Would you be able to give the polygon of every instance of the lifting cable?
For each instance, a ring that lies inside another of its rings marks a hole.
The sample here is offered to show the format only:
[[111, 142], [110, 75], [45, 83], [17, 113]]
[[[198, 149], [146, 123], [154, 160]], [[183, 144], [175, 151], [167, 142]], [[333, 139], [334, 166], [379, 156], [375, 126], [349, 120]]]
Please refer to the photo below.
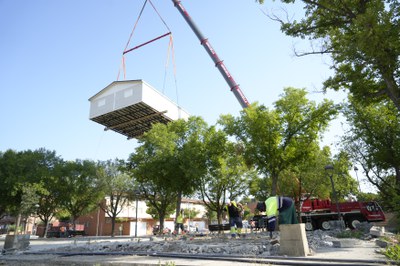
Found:
[[[169, 35], [171, 35], [171, 32], [168, 26], [160, 15], [159, 13], [151, 1], [152, 0], [145, 0], [144, 4], [143, 5], [136, 21], [133, 28], [122, 55], [121, 65], [124, 73], [124, 79], [126, 79], [126, 71], [125, 60], [124, 56], [125, 54], [141, 47]], [[134, 32], [143, 12], [148, 1], [151, 5], [169, 32], [153, 39], [142, 44], [135, 46], [134, 48], [128, 49], [128, 47], [133, 36]], [[119, 79], [121, 67], [118, 72], [117, 79], [118, 81]]]
[[[151, 0], [145, 0], [143, 5], [140, 11], [137, 19], [127, 42], [124, 50], [122, 54], [121, 65], [120, 69], [119, 69], [117, 77], [117, 82], [119, 79], [121, 68], [123, 69], [124, 79], [126, 79], [126, 75], [125, 54], [126, 54], [141, 47], [167, 36], [169, 36], [169, 41], [164, 75], [163, 92], [164, 93], [166, 81], [167, 71], [169, 65], [170, 51], [171, 53], [172, 63], [173, 67], [174, 83], [175, 83], [176, 101], [177, 105], [179, 106], [178, 88], [177, 84], [176, 71], [175, 58], [173, 40], [172, 34], [170, 29], [154, 5]], [[135, 30], [140, 19], [146, 6], [147, 2], [149, 2], [156, 13], [166, 28], [167, 28], [168, 32], [141, 44], [129, 49], [128, 48], [132, 38]]]
[[176, 93], [176, 102], [179, 107], [178, 85], [177, 87], [176, 71], [175, 56], [174, 50], [173, 39], [172, 35], [171, 33], [167, 53], [167, 58], [165, 68], [164, 78], [163, 89], [163, 94], [165, 90], [166, 78], [167, 74], [167, 70], [169, 65], [170, 52], [171, 50], [171, 54], [174, 80]]
[[[133, 34], [135, 30], [139, 20], [143, 12], [147, 2], [147, 0], [145, 0], [144, 4], [143, 5], [136, 21], [132, 30], [129, 38], [125, 47], [124, 51], [126, 50], [129, 45], [131, 40], [133, 36]], [[121, 66], [122, 67], [124, 74], [124, 80], [126, 77], [125, 61], [124, 54], [122, 55]], [[118, 82], [120, 74], [121, 67], [118, 72], [117, 79], [116, 79]]]

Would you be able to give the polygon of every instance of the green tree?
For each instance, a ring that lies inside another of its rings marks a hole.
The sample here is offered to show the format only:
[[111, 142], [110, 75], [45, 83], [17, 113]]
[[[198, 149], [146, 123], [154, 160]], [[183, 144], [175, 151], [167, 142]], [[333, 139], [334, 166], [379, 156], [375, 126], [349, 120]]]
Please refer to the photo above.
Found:
[[103, 200], [105, 195], [102, 177], [98, 172], [98, 167], [95, 162], [88, 160], [77, 160], [73, 161], [68, 161], [64, 163], [62, 176], [59, 180], [60, 184], [60, 195], [62, 202], [61, 201], [62, 208], [66, 210], [70, 215], [74, 225], [79, 216], [81, 216], [90, 212], [97, 208], [99, 203]]
[[[146, 208], [146, 213], [150, 215], [154, 220], [156, 220], [160, 221], [159, 211], [152, 205], [148, 205], [147, 210]], [[172, 203], [170, 203], [166, 208], [164, 218], [170, 217], [175, 211], [175, 205]], [[159, 205], [158, 203], [157, 201], [157, 205]]]
[[240, 117], [236, 118], [230, 115], [221, 116], [220, 122], [226, 132], [230, 135], [234, 136], [245, 147], [243, 155], [248, 164], [256, 165], [257, 170], [263, 179], [261, 181], [266, 183], [265, 188], [270, 181], [270, 191], [265, 191], [265, 195], [276, 195], [280, 176], [284, 170], [296, 165], [309, 156], [312, 151], [313, 143], [317, 142], [319, 137], [326, 129], [332, 119], [336, 117], [338, 110], [332, 101], [324, 100], [318, 105], [306, 98], [306, 93], [305, 89], [286, 88], [283, 95], [275, 104], [275, 110], [270, 110], [263, 105], [253, 104], [248, 108], [241, 111]]
[[[311, 196], [323, 199], [329, 197], [330, 186], [329, 179], [327, 179], [324, 173], [324, 167], [332, 162], [331, 153], [329, 147], [324, 147], [321, 151], [316, 143], [312, 143], [310, 146], [310, 152], [308, 156], [302, 159], [295, 165], [291, 166], [283, 172], [278, 183], [278, 188], [279, 194], [287, 195], [295, 199], [306, 199]], [[298, 209], [300, 206], [300, 201], [297, 201], [298, 205]]]
[[19, 207], [17, 206], [21, 203], [21, 198], [20, 194], [17, 189], [19, 172], [19, 154], [15, 151], [11, 150], [7, 150], [6, 152], [0, 154], [0, 191], [0, 212], [2, 216], [9, 214], [16, 214]]
[[[332, 164], [334, 168], [333, 177], [335, 189], [337, 193], [339, 201], [343, 201], [349, 198], [358, 194], [359, 193], [357, 180], [350, 175], [349, 171], [352, 167], [353, 163], [351, 161], [348, 153], [344, 151], [340, 151], [339, 153], [334, 156]], [[332, 199], [332, 193], [331, 196]]]
[[254, 172], [248, 169], [243, 157], [238, 149], [239, 145], [229, 141], [225, 132], [218, 130], [213, 126], [208, 129], [204, 139], [204, 156], [206, 171], [200, 180], [199, 195], [203, 201], [209, 212], [216, 211], [218, 223], [222, 224], [222, 215], [224, 210], [226, 199], [235, 200], [248, 192], [248, 188], [249, 180], [254, 177]]
[[[400, 108], [400, 67], [399, 63], [400, 57], [400, 22], [399, 18], [400, 12], [400, 2], [396, 0], [362, 0], [358, 1], [348, 0], [313, 0], [301, 0], [304, 5], [305, 15], [301, 20], [287, 21], [276, 16], [272, 18], [280, 22], [282, 31], [287, 35], [294, 37], [307, 38], [313, 41], [312, 50], [299, 55], [329, 53], [333, 60], [331, 68], [335, 71], [333, 76], [324, 82], [324, 88], [331, 88], [335, 90], [348, 89], [354, 97], [364, 102], [379, 101], [386, 99], [390, 99], [399, 112]], [[280, 0], [287, 4], [295, 3], [295, 0]], [[256, 0], [262, 4], [265, 0]]]
[[388, 210], [394, 210], [400, 213], [399, 207], [397, 203], [399, 199], [400, 191], [400, 117], [396, 107], [390, 101], [367, 105], [361, 104], [350, 97], [350, 102], [347, 106], [344, 111], [346, 117], [349, 122], [350, 127], [342, 139], [343, 148], [348, 152], [350, 157], [356, 162], [361, 165], [362, 171], [372, 185], [373, 184], [379, 191], [384, 203]]
[[178, 182], [171, 163], [173, 159], [175, 144], [169, 135], [164, 133], [166, 125], [160, 123], [153, 125], [153, 128], [144, 135], [139, 141], [140, 146], [136, 148], [135, 153], [131, 154], [128, 161], [130, 173], [135, 180], [138, 189], [145, 199], [148, 206], [148, 213], [154, 218], [158, 218], [160, 222], [160, 231], [164, 230], [164, 220], [170, 213], [170, 209], [174, 207], [178, 193], [172, 183]]
[[187, 208], [183, 209], [184, 211], [183, 215], [185, 219], [192, 219], [196, 217], [200, 212], [200, 211], [194, 208]]
[[45, 210], [50, 207], [43, 202], [44, 195], [48, 194], [49, 188], [52, 183], [50, 181], [56, 174], [56, 167], [60, 164], [61, 160], [54, 151], [49, 151], [42, 148], [34, 151], [29, 150], [18, 152], [9, 150], [1, 154], [0, 159], [0, 179], [2, 183], [0, 190], [0, 209], [4, 212], [18, 217], [17, 224], [20, 224], [20, 219], [30, 215], [36, 212], [42, 220], [46, 221], [45, 217], [50, 217], [55, 211], [54, 205], [47, 216]]
[[129, 159], [133, 175], [136, 180], [143, 195], [145, 195], [148, 203], [155, 209], [160, 219], [160, 229], [162, 230], [164, 224], [163, 220], [168, 213], [167, 210], [174, 200], [175, 201], [176, 211], [176, 216], [180, 212], [181, 199], [183, 195], [188, 196], [192, 194], [197, 186], [199, 177], [204, 169], [202, 162], [201, 151], [202, 141], [201, 137], [207, 126], [203, 119], [199, 117], [190, 117], [187, 121], [183, 120], [179, 120], [171, 122], [166, 125], [162, 124], [155, 124], [152, 129], [143, 136], [139, 141], [140, 146], [136, 149], [136, 153], [131, 155]]
[[202, 156], [203, 140], [208, 128], [207, 123], [200, 117], [192, 116], [187, 121], [183, 120], [179, 120], [169, 124], [165, 127], [166, 131], [162, 132], [171, 137], [174, 147], [172, 157], [169, 161], [170, 163], [171, 170], [174, 174], [174, 180], [171, 184], [177, 192], [176, 207], [175, 218], [179, 215], [181, 207], [182, 196], [191, 196], [196, 190], [199, 184], [199, 179], [204, 171], [204, 161]]
[[111, 218], [111, 236], [114, 237], [115, 235], [115, 224], [118, 214], [120, 214], [124, 207], [128, 205], [129, 201], [134, 198], [133, 191], [133, 184], [131, 176], [124, 172], [125, 162], [117, 159], [113, 161], [109, 160], [105, 162], [99, 162], [98, 174], [100, 178], [104, 183], [104, 190], [106, 198], [99, 206], [105, 212], [107, 216]]
[[36, 194], [38, 198], [38, 203], [34, 205], [36, 205], [35, 213], [44, 224], [46, 229], [43, 236], [47, 236], [47, 225], [51, 220], [57, 213], [60, 208], [61, 202], [60, 191], [62, 191], [61, 185], [59, 181], [62, 171], [64, 163], [62, 159], [58, 156], [57, 156], [55, 152], [45, 151], [43, 154], [43, 163], [48, 171], [42, 175], [37, 177], [36, 184], [37, 187]]

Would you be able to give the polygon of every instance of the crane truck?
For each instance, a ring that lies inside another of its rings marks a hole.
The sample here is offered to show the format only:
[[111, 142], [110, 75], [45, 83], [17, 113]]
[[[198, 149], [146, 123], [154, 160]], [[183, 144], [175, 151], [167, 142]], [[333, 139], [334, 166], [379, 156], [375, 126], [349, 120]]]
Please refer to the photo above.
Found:
[[330, 222], [328, 221], [343, 219], [345, 225], [351, 229], [355, 229], [357, 225], [362, 222], [378, 222], [385, 221], [385, 216], [383, 211], [379, 204], [374, 201], [365, 202], [359, 201], [343, 202], [336, 204], [332, 204], [331, 200], [310, 199], [304, 200], [301, 205], [301, 216], [302, 220], [306, 225], [306, 230], [320, 229], [325, 230], [330, 230]]
[[[385, 216], [383, 210], [377, 202], [373, 201], [364, 202], [360, 201], [344, 202], [338, 203], [337, 205], [332, 203], [330, 199], [323, 200], [315, 198], [311, 199], [309, 198], [301, 202], [300, 207], [300, 212], [299, 214], [303, 223], [305, 223], [305, 229], [308, 231], [319, 229], [323, 230], [327, 230], [331, 229], [331, 221], [343, 220], [346, 227], [352, 229], [356, 229], [356, 226], [362, 222], [380, 222], [385, 221]], [[256, 230], [268, 227], [267, 226], [267, 215], [255, 215], [250, 221], [251, 227]]]

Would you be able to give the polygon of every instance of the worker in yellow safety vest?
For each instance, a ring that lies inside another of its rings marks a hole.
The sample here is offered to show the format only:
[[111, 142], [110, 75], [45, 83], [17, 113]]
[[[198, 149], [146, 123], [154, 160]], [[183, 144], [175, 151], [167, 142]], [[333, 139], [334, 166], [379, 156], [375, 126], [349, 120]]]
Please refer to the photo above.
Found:
[[179, 214], [176, 219], [175, 229], [175, 233], [178, 234], [179, 234], [179, 229], [181, 229], [181, 232], [182, 234], [185, 233], [183, 222], [184, 216], [184, 211], [182, 210], [180, 210]]
[[227, 204], [225, 207], [225, 211], [227, 211], [229, 216], [230, 231], [232, 238], [236, 238], [237, 233], [239, 237], [240, 236], [242, 228], [243, 228], [242, 217], [243, 206], [239, 203], [237, 203], [233, 201], [228, 200]]
[[271, 238], [272, 236], [272, 232], [275, 230], [277, 217], [279, 217], [279, 224], [298, 224], [294, 203], [294, 201], [288, 197], [274, 196], [268, 198], [263, 202], [258, 202], [256, 208], [258, 210], [261, 212], [265, 212], [267, 216], [267, 228], [270, 233]]

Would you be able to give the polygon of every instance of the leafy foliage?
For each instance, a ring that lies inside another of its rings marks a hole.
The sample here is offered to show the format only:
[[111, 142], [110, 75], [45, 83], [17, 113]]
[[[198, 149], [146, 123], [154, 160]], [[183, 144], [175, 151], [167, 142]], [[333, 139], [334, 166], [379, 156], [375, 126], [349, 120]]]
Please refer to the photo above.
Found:
[[389, 259], [393, 261], [398, 264], [400, 264], [400, 245], [397, 243], [398, 244], [390, 245], [384, 250], [383, 254]]
[[357, 230], [345, 230], [338, 232], [335, 236], [338, 238], [349, 238], [362, 239], [364, 235], [365, 234], [361, 231]]
[[248, 187], [250, 182], [255, 176], [255, 172], [251, 169], [249, 169], [241, 153], [238, 148], [238, 145], [229, 141], [226, 134], [222, 131], [215, 128], [217, 127], [210, 127], [204, 141], [204, 156], [206, 173], [200, 177], [201, 181], [198, 192], [209, 212], [216, 212], [218, 223], [222, 223], [222, 213], [227, 199], [235, 200], [248, 192]]
[[[300, 55], [319, 54], [329, 53], [333, 59], [332, 68], [335, 72], [334, 76], [325, 81], [324, 85], [326, 89], [330, 88], [335, 90], [348, 89], [354, 97], [363, 102], [375, 102], [389, 99], [399, 111], [400, 109], [400, 37], [400, 3], [395, 0], [364, 0], [360, 1], [346, 0], [318, 0], [314, 1], [302, 0], [304, 6], [305, 16], [299, 20], [290, 21], [274, 16], [273, 18], [281, 23], [281, 30], [288, 36], [303, 38], [307, 38], [314, 41], [310, 52], [301, 53]], [[294, 0], [281, 0], [282, 3], [291, 4], [297, 2]], [[262, 4], [265, 1], [259, 0]]]
[[364, 175], [368, 178], [369, 182], [379, 189], [382, 203], [386, 210], [390, 210], [400, 213], [399, 207], [397, 203], [400, 199], [400, 117], [398, 111], [391, 102], [384, 102], [367, 105], [358, 103], [350, 98], [351, 102], [345, 109], [345, 114], [351, 126], [349, 130], [343, 138], [342, 144], [352, 158], [361, 165]]
[[126, 173], [124, 171], [125, 162], [120, 160], [115, 159], [114, 162], [110, 160], [105, 162], [100, 163], [100, 167], [98, 167], [98, 174], [100, 179], [104, 186], [104, 191], [106, 196], [106, 200], [99, 205], [101, 209], [105, 212], [107, 216], [111, 218], [111, 236], [114, 237], [115, 235], [115, 225], [116, 219], [119, 213], [128, 205], [129, 201], [134, 198], [133, 191], [133, 185], [132, 178]]
[[51, 197], [51, 193], [56, 186], [54, 180], [57, 175], [58, 168], [62, 161], [54, 152], [43, 149], [39, 149], [34, 151], [29, 150], [18, 152], [12, 150], [8, 150], [4, 153], [0, 153], [0, 213], [15, 215], [19, 214], [24, 215], [29, 215], [36, 212], [42, 220], [46, 222], [55, 213], [55, 205], [50, 203], [55, 201], [54, 196], [52, 201], [46, 201], [45, 197]]
[[265, 195], [276, 195], [278, 187], [278, 182], [284, 171], [293, 167], [308, 158], [312, 154], [314, 145], [317, 145], [318, 137], [327, 127], [330, 121], [337, 115], [338, 109], [331, 101], [325, 100], [318, 105], [306, 98], [306, 90], [291, 88], [286, 88], [280, 100], [275, 103], [275, 110], [270, 110], [262, 105], [254, 104], [242, 111], [240, 118], [235, 118], [230, 115], [221, 116], [219, 123], [222, 125], [227, 134], [233, 136], [245, 147], [243, 155], [247, 163], [255, 166], [260, 175], [264, 178], [259, 180], [266, 183], [271, 182], [270, 191], [264, 191]]
[[97, 166], [95, 162], [87, 160], [78, 160], [72, 161], [65, 162], [62, 175], [59, 181], [61, 185], [60, 188], [61, 195], [62, 200], [61, 205], [64, 209], [68, 211], [72, 218], [73, 222], [80, 216], [88, 213], [95, 209], [100, 201], [104, 198], [104, 185], [97, 171]]

